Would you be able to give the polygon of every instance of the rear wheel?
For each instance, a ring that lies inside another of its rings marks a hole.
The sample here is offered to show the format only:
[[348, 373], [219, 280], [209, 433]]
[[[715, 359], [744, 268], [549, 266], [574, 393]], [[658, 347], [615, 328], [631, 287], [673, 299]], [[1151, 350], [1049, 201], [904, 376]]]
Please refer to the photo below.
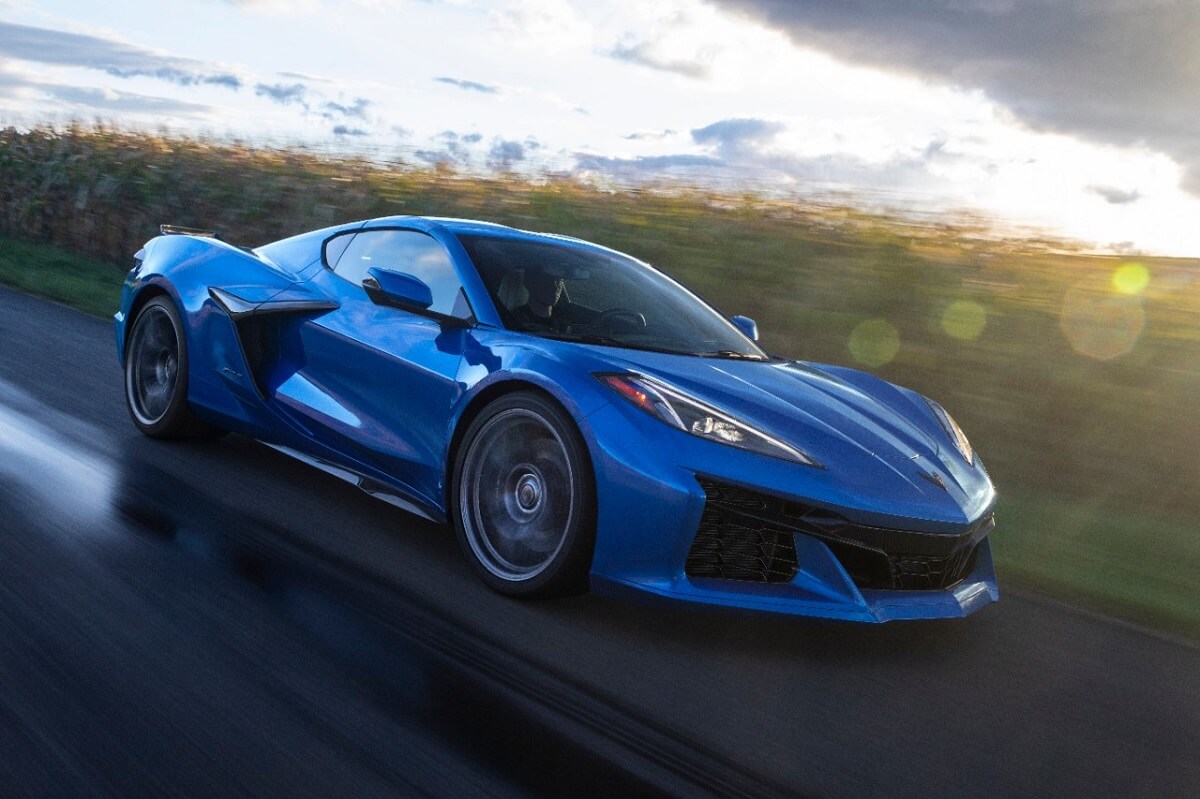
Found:
[[128, 408], [134, 424], [146, 435], [158, 438], [215, 437], [223, 432], [195, 418], [187, 402], [188, 354], [181, 320], [173, 303], [164, 295], [152, 299], [141, 309], [133, 323], [125, 358], [125, 394]]
[[452, 485], [452, 514], [461, 547], [482, 580], [496, 591], [515, 596], [532, 597], [559, 596], [586, 590], [595, 536], [595, 488], [585, 445], [571, 418], [554, 403], [532, 392], [516, 392], [494, 401], [471, 423], [456, 456]]

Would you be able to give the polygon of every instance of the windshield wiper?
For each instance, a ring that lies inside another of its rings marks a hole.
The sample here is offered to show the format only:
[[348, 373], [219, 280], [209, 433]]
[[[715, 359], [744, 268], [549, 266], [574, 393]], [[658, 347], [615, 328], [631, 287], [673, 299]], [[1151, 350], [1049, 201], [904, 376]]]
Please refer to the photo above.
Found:
[[710, 351], [695, 353], [698, 357], [726, 358], [758, 361], [767, 360], [761, 356], [751, 353], [747, 353], [734, 350], [724, 349], [722, 350]]
[[556, 340], [578, 343], [620, 347], [636, 350], [671, 354], [690, 355], [694, 353], [684, 351], [633, 343], [607, 335], [590, 333], [584, 334], [563, 333], [551, 331], [524, 331], [533, 335]]
[[763, 361], [768, 359], [757, 355], [729, 349], [701, 352], [660, 347], [633, 343], [608, 335], [592, 333], [571, 333], [551, 331], [536, 331], [526, 330], [530, 334], [551, 339], [578, 343], [620, 347], [636, 350], [697, 357], [724, 358]]
[[550, 332], [538, 332], [534, 334], [558, 340], [570, 341], [582, 343], [626, 346], [630, 346], [626, 342], [611, 336], [591, 333], [585, 334], [548, 331]]

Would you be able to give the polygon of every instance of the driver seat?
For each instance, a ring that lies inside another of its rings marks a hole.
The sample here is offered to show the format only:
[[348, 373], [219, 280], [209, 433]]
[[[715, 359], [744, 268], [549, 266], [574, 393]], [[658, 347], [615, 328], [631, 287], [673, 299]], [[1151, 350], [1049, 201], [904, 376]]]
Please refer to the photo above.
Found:
[[519, 269], [506, 272], [497, 289], [496, 293], [498, 302], [508, 311], [512, 311], [526, 304], [529, 299], [529, 292], [524, 281], [525, 271]]

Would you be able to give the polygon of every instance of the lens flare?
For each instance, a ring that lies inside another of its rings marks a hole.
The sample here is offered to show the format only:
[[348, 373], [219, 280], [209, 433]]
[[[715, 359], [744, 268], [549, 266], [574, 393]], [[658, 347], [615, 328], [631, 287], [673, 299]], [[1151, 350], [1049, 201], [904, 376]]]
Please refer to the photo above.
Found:
[[1109, 360], [1133, 350], [1145, 325], [1145, 314], [1141, 297], [1127, 294], [1112, 294], [1105, 291], [1097, 291], [1093, 286], [1077, 285], [1068, 291], [1064, 298], [1060, 326], [1070, 345], [1080, 354], [1100, 360]]
[[860, 363], [870, 367], [882, 366], [893, 360], [898, 352], [901, 344], [899, 333], [891, 323], [883, 319], [868, 319], [859, 323], [852, 332], [849, 343], [849, 349], [853, 358]]
[[1112, 278], [1112, 284], [1115, 289], [1122, 294], [1131, 295], [1141, 294], [1147, 287], [1150, 281], [1150, 273], [1146, 266], [1137, 262], [1127, 262], [1119, 266], [1114, 272]]
[[987, 324], [987, 311], [982, 305], [976, 302], [967, 300], [960, 300], [952, 303], [945, 309], [941, 321], [941, 327], [946, 334], [953, 338], [965, 341], [972, 341], [978, 339]]

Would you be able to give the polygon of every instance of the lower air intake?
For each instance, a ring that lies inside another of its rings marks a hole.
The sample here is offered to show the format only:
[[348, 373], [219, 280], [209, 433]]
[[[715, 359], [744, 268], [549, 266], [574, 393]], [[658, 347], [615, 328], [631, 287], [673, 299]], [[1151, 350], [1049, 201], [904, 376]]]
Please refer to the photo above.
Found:
[[792, 534], [729, 518], [718, 503], [707, 502], [695, 540], [686, 562], [685, 571], [689, 576], [739, 580], [763, 583], [789, 582], [797, 573], [797, 560]]
[[775, 583], [791, 581], [798, 569], [793, 534], [801, 533], [823, 540], [858, 587], [864, 589], [931, 590], [948, 588], [962, 581], [973, 570], [978, 546], [995, 525], [992, 516], [985, 517], [960, 536], [871, 527], [854, 524], [840, 515], [814, 506], [698, 477], [706, 496], [705, 508], [684, 569], [688, 576]]

